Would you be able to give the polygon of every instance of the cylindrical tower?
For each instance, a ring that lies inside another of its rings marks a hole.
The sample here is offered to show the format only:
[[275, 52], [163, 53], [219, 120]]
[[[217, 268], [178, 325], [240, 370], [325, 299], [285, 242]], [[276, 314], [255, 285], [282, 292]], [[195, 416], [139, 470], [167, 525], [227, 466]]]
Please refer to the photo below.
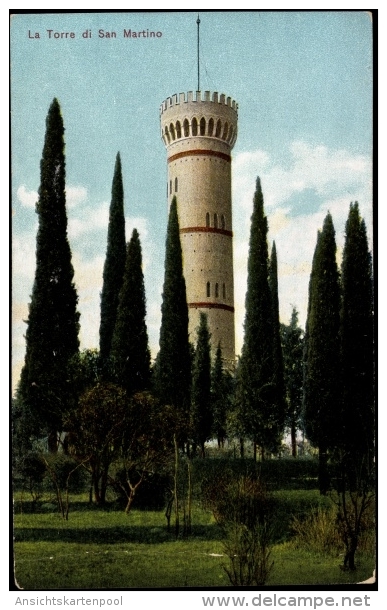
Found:
[[186, 282], [190, 340], [195, 343], [200, 311], [207, 313], [213, 353], [220, 342], [225, 363], [231, 369], [235, 359], [235, 346], [232, 221], [231, 178], [231, 152], [237, 136], [237, 103], [223, 94], [204, 92], [203, 100], [199, 90], [195, 96], [193, 92], [183, 93], [168, 98], [160, 105], [161, 137], [167, 149], [168, 172], [167, 191], [168, 204], [176, 195], [183, 256], [183, 270]]

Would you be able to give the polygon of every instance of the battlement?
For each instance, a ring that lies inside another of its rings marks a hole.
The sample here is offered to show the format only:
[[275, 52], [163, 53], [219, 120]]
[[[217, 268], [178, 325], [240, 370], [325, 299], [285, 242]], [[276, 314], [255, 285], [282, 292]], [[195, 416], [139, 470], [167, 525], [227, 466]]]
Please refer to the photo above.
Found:
[[194, 137], [204, 137], [223, 142], [231, 149], [237, 139], [238, 104], [231, 98], [217, 92], [203, 91], [190, 91], [186, 94], [182, 93], [167, 98], [160, 106], [161, 138], [167, 148], [177, 140]]
[[160, 116], [170, 108], [177, 105], [181, 105], [192, 102], [196, 103], [207, 102], [222, 104], [228, 106], [237, 112], [238, 110], [238, 103], [230, 97], [224, 94], [220, 94], [217, 92], [204, 91], [202, 96], [202, 91], [188, 91], [186, 96], [186, 93], [175, 94], [163, 101], [160, 107]]

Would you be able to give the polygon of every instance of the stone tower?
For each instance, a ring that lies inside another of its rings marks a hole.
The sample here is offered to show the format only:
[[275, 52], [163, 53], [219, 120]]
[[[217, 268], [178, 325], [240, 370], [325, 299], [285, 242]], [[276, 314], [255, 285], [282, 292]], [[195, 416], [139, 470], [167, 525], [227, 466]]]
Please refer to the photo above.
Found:
[[168, 175], [167, 188], [168, 205], [176, 195], [183, 256], [183, 270], [185, 278], [189, 311], [189, 325], [190, 341], [196, 342], [200, 311], [207, 314], [213, 353], [220, 342], [225, 363], [230, 369], [234, 366], [235, 354], [232, 210], [231, 191], [231, 152], [237, 136], [237, 103], [223, 94], [204, 92], [203, 99], [200, 90], [195, 93], [190, 91], [187, 96], [183, 93], [168, 98], [160, 105], [161, 136], [167, 150]]

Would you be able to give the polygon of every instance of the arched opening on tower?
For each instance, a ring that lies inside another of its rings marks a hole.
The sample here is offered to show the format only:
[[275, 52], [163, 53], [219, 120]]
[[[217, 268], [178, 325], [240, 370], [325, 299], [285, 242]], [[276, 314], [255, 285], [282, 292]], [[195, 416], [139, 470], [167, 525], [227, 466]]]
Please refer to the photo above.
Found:
[[175, 140], [175, 129], [173, 123], [171, 123], [170, 126], [170, 132], [172, 140]]
[[192, 134], [193, 136], [197, 136], [198, 134], [198, 123], [196, 118], [194, 117], [192, 120]]
[[226, 140], [227, 139], [228, 129], [228, 123], [226, 122], [224, 127], [222, 139]]
[[215, 137], [218, 137], [219, 139], [221, 132], [221, 121], [222, 120], [218, 119], [216, 127], [216, 130]]
[[231, 142], [233, 135], [233, 127], [234, 126], [230, 125], [229, 135], [228, 138], [228, 142]]
[[181, 137], [181, 126], [180, 121], [177, 121], [176, 126], [176, 135], [177, 139], [180, 139]]
[[202, 117], [200, 121], [200, 134], [201, 136], [205, 136], [206, 125], [206, 121], [204, 117]]
[[169, 133], [168, 128], [169, 127], [165, 126], [165, 135], [167, 139], [168, 143], [170, 143], [170, 137]]
[[188, 137], [189, 135], [189, 124], [188, 119], [185, 119], [183, 124], [184, 136], [184, 137]]
[[213, 118], [210, 118], [208, 125], [208, 135], [211, 136], [213, 135], [214, 127], [214, 122]]

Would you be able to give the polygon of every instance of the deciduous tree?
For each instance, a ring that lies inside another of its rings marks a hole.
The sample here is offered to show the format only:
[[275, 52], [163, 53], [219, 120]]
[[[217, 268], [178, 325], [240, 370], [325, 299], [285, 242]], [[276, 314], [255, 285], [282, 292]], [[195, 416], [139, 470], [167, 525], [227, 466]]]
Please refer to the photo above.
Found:
[[302, 427], [302, 406], [303, 384], [303, 331], [298, 325], [298, 311], [293, 307], [289, 325], [281, 324], [281, 337], [284, 361], [284, 375], [286, 394], [287, 408], [285, 422], [286, 426], [290, 429], [291, 437], [292, 453], [293, 457], [297, 457], [297, 449], [296, 438], [297, 430]]

